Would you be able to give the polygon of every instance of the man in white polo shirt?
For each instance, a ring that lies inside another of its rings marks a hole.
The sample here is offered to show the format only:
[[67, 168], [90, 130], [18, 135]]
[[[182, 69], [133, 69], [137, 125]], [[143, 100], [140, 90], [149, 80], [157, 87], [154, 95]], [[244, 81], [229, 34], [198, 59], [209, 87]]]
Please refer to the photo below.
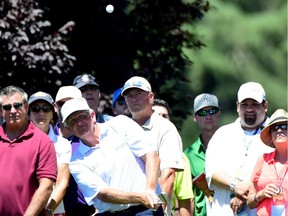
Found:
[[62, 121], [69, 130], [76, 136], [80, 138], [80, 146], [72, 156], [69, 168], [75, 180], [81, 189], [87, 203], [94, 206], [98, 211], [97, 215], [101, 216], [140, 215], [148, 215], [163, 216], [163, 211], [156, 193], [160, 193], [160, 187], [158, 183], [159, 158], [156, 152], [155, 146], [146, 141], [145, 135], [141, 127], [131, 119], [123, 115], [119, 115], [104, 123], [96, 123], [95, 118], [95, 112], [89, 108], [88, 104], [84, 98], [72, 99], [66, 102], [61, 109]]

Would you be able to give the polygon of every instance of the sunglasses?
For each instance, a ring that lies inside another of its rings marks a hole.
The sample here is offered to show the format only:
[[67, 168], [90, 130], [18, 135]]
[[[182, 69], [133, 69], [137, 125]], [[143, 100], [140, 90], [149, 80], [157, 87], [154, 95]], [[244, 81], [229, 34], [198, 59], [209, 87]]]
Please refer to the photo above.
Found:
[[97, 86], [93, 85], [86, 85], [82, 87], [81, 86], [80, 91], [83, 92], [90, 90], [93, 91], [93, 90], [97, 90], [99, 88]]
[[196, 112], [196, 115], [203, 117], [207, 115], [207, 114], [212, 115], [216, 115], [214, 114], [218, 113], [219, 109], [215, 108], [212, 108], [208, 110], [203, 110], [205, 109]]
[[43, 107], [37, 106], [31, 106], [30, 109], [32, 112], [36, 112], [36, 113], [40, 112], [41, 109], [43, 112], [48, 112], [52, 111], [53, 107], [49, 106], [41, 106]]
[[281, 130], [287, 130], [287, 124], [282, 124], [280, 125], [272, 125], [271, 127], [271, 131], [278, 131], [281, 127]]
[[13, 104], [7, 104], [2, 106], [3, 110], [7, 111], [11, 111], [12, 107], [14, 107], [16, 109], [20, 109], [23, 105], [24, 104], [20, 102], [16, 102]]

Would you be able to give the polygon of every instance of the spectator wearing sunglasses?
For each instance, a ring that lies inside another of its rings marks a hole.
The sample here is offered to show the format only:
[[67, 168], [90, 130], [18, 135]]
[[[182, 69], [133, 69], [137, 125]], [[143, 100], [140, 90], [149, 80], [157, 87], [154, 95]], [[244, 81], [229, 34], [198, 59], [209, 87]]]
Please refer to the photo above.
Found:
[[81, 91], [82, 95], [86, 100], [90, 108], [95, 112], [96, 116], [96, 120], [98, 123], [102, 123], [112, 118], [113, 117], [105, 114], [102, 114], [99, 110], [99, 106], [101, 95], [100, 91], [100, 87], [94, 76], [90, 74], [81, 74], [83, 75], [79, 75], [74, 79], [73, 84], [76, 87]]
[[260, 134], [263, 128], [267, 124], [268, 118], [266, 115], [268, 108], [268, 104], [264, 90], [261, 84], [254, 82], [248, 82], [241, 85], [238, 91], [236, 104], [237, 108], [238, 117], [235, 122], [220, 127], [214, 134], [210, 140], [207, 148], [206, 155], [205, 168], [207, 181], [210, 189], [214, 191], [214, 198], [212, 203], [207, 209], [208, 216], [216, 216], [223, 215], [227, 216], [242, 215], [256, 215], [255, 209], [249, 209], [246, 202], [251, 182], [250, 178], [257, 160], [260, 155], [272, 151], [272, 148], [264, 145], [260, 139]]
[[[185, 155], [188, 157], [190, 163], [191, 173], [192, 179], [205, 173], [205, 157], [206, 151], [209, 141], [217, 129], [221, 116], [221, 110], [218, 103], [218, 98], [214, 95], [206, 93], [202, 93], [194, 99], [194, 120], [198, 126], [200, 131], [200, 134], [197, 139], [194, 143], [184, 150]], [[205, 196], [213, 196], [213, 191], [207, 190], [206, 195], [202, 189], [194, 185], [193, 188], [194, 196], [195, 196], [193, 205], [194, 207], [194, 216], [206, 216], [206, 200]], [[203, 180], [206, 181], [206, 179]]]
[[1, 196], [0, 203], [0, 215], [38, 215], [43, 216], [47, 215], [45, 211], [45, 207], [51, 194], [57, 174], [57, 166], [56, 155], [53, 143], [47, 134], [44, 133], [39, 129], [29, 120], [28, 115], [29, 106], [27, 93], [21, 88], [14, 86], [7, 86], [0, 91], [0, 102], [3, 115], [5, 121], [0, 128], [0, 153], [1, 157], [0, 168], [1, 172], [0, 185], [0, 192]]
[[46, 206], [46, 210], [49, 214], [54, 215], [61, 214], [65, 214], [63, 202], [63, 198], [65, 194], [67, 189], [70, 176], [69, 168], [69, 164], [71, 157], [71, 145], [69, 141], [61, 136], [56, 134], [53, 130], [54, 118], [55, 113], [54, 110], [54, 101], [50, 94], [43, 92], [39, 91], [31, 95], [28, 101], [29, 107], [29, 115], [30, 119], [36, 126], [50, 137], [54, 144], [55, 149], [57, 158], [57, 179], [54, 185], [53, 191], [49, 200]]
[[115, 116], [122, 114], [127, 116], [130, 117], [131, 117], [131, 114], [127, 106], [125, 99], [121, 94], [123, 88], [118, 88], [118, 89], [114, 91], [112, 101], [112, 111]]
[[266, 127], [261, 131], [260, 137], [263, 143], [274, 148], [274, 151], [268, 154], [261, 155], [258, 159], [251, 177], [252, 184], [250, 188], [247, 203], [250, 208], [257, 208], [257, 215], [265, 216], [274, 215], [288, 215], [288, 143], [287, 134], [288, 112], [282, 109], [278, 109], [272, 115]]

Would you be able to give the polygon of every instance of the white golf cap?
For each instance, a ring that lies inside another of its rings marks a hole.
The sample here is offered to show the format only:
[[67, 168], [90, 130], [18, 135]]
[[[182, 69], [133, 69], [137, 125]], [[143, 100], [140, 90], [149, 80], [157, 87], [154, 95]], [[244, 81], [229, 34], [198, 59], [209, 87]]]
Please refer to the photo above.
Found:
[[152, 90], [150, 83], [144, 78], [139, 76], [135, 76], [131, 78], [126, 81], [123, 87], [123, 89], [121, 93], [121, 95], [124, 95], [124, 92], [129, 89], [132, 88], [136, 88], [149, 92], [153, 91]]
[[66, 101], [62, 107], [61, 110], [62, 119], [62, 123], [64, 123], [71, 114], [77, 111], [90, 111], [90, 110], [89, 106], [85, 98], [81, 97], [82, 98], [76, 98]]
[[263, 100], [266, 100], [266, 97], [265, 92], [261, 84], [254, 82], [249, 82], [242, 84], [239, 89], [238, 94], [238, 102], [242, 102], [244, 100], [249, 98], [252, 99], [256, 100], [258, 103], [262, 103]]
[[76, 87], [71, 85], [72, 86], [64, 86], [60, 87], [57, 93], [55, 98], [55, 102], [57, 102], [65, 98], [72, 98], [70, 99], [77, 98], [81, 98], [82, 96], [82, 94], [80, 90]]

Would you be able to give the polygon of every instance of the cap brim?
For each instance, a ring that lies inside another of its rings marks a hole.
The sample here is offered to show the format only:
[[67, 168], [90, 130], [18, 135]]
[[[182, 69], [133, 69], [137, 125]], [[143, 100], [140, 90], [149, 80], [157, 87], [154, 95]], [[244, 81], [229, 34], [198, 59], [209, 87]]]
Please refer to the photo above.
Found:
[[93, 83], [80, 83], [75, 85], [75, 87], [80, 88], [87, 85], [93, 85], [98, 87], [100, 86], [96, 83], [92, 82]]
[[238, 102], [240, 102], [240, 103], [246, 99], [252, 99], [258, 102], [258, 103], [262, 103], [263, 99], [264, 101], [263, 97], [259, 96], [261, 97], [255, 96], [257, 95], [254, 96], [251, 94], [247, 95], [243, 95], [245, 96], [238, 97]]
[[134, 86], [130, 86], [126, 88], [121, 92], [122, 97], [123, 95], [124, 97], [124, 93], [128, 90], [134, 88], [140, 89], [147, 92], [151, 91], [149, 90], [148, 89], [144, 87]]
[[29, 105], [36, 101], [41, 100], [46, 102], [50, 104], [51, 105], [53, 105], [53, 102], [50, 101], [45, 98], [40, 97], [30, 100], [28, 100], [28, 103]]
[[198, 109], [193, 112], [195, 113], [200, 110], [206, 107], [214, 107], [220, 110], [221, 108], [219, 106], [211, 105], [205, 105], [198, 108]]

